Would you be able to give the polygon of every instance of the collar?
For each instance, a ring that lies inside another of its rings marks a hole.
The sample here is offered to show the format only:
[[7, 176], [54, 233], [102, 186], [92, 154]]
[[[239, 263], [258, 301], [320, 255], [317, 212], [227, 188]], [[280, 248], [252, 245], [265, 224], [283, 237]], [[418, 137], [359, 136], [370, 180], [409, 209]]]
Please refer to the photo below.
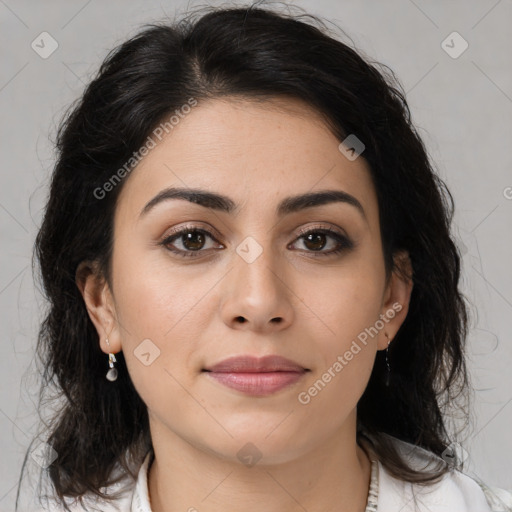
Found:
[[150, 502], [148, 488], [148, 470], [153, 460], [154, 454], [152, 448], [147, 454], [140, 468], [133, 494], [130, 512], [151, 512]]
[[[469, 476], [456, 470], [450, 472], [444, 475], [440, 482], [425, 487], [395, 478], [388, 472], [378, 459], [372, 458], [372, 479], [366, 512], [399, 510], [403, 512], [452, 512], [456, 510], [462, 512], [490, 512], [501, 509], [491, 509], [479, 483]], [[154, 454], [152, 448], [147, 454], [139, 470], [137, 479], [132, 496], [130, 512], [152, 512], [150, 504], [147, 479], [148, 475], [148, 470], [153, 460]], [[403, 441], [394, 438], [395, 443], [404, 456], [409, 458], [418, 468], [425, 468], [436, 456]], [[507, 498], [512, 500], [512, 493]]]
[[[154, 453], [152, 448], [145, 457], [139, 470], [136, 483], [133, 492], [130, 512], [152, 512], [150, 504], [148, 485], [148, 472], [154, 457]], [[372, 458], [371, 463], [371, 480], [367, 505], [364, 512], [374, 512], [377, 510], [378, 500], [379, 478], [379, 471], [382, 471], [380, 463], [377, 460]]]

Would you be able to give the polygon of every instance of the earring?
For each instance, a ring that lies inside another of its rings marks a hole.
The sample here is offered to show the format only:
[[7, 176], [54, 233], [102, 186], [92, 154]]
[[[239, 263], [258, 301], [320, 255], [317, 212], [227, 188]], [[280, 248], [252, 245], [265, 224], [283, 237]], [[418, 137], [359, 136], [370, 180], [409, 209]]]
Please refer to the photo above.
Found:
[[391, 369], [390, 371], [390, 366], [388, 356], [389, 350], [389, 346], [391, 342], [387, 333], [385, 333], [386, 338], [387, 336], [388, 341], [388, 345], [386, 349], [385, 359], [387, 368], [387, 371], [385, 379], [385, 386], [389, 388]]
[[[108, 371], [106, 375], [107, 380], [111, 381], [115, 381], [116, 380], [118, 376], [118, 372], [116, 368], [114, 368], [114, 363], [117, 361], [115, 356], [113, 353], [109, 353], [109, 365], [110, 369]], [[106, 343], [109, 347], [110, 345], [107, 337], [106, 339]]]

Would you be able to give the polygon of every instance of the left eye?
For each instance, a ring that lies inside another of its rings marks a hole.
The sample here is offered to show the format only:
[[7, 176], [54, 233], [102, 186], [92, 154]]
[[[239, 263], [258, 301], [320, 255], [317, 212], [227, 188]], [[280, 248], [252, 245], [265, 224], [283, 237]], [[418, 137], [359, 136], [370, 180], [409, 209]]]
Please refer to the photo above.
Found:
[[[336, 254], [342, 252], [343, 250], [352, 248], [353, 246], [352, 242], [345, 236], [331, 229], [321, 229], [317, 228], [302, 233], [296, 240], [303, 240], [303, 244], [306, 246], [307, 252], [314, 252], [319, 253], [320, 256], [328, 256], [332, 254]], [[335, 241], [334, 248], [328, 251], [322, 251], [328, 244], [327, 240], [330, 239]]]

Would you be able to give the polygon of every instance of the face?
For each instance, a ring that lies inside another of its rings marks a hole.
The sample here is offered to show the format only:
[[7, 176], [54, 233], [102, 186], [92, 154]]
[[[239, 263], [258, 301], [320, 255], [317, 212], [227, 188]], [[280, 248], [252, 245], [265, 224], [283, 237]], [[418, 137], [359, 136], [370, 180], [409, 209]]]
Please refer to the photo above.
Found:
[[[148, 408], [152, 430], [166, 431], [205, 451], [235, 460], [241, 447], [252, 442], [269, 462], [292, 460], [355, 422], [356, 407], [371, 374], [376, 352], [387, 347], [386, 331], [392, 340], [406, 315], [411, 286], [394, 276], [387, 286], [381, 243], [377, 198], [367, 163], [360, 157], [350, 161], [338, 148], [339, 142], [314, 111], [295, 101], [252, 102], [232, 99], [199, 103], [145, 156], [124, 183], [115, 212], [112, 287], [95, 302], [87, 302], [105, 353], [123, 350], [132, 382]], [[304, 371], [229, 376], [203, 371], [231, 356], [254, 356], [279, 355], [294, 362]], [[184, 196], [153, 199], [168, 188], [203, 191], [223, 198], [187, 200]], [[337, 193], [308, 201], [292, 200], [298, 196], [329, 191]], [[248, 388], [234, 390], [222, 378]], [[109, 335], [110, 350], [103, 341]]]

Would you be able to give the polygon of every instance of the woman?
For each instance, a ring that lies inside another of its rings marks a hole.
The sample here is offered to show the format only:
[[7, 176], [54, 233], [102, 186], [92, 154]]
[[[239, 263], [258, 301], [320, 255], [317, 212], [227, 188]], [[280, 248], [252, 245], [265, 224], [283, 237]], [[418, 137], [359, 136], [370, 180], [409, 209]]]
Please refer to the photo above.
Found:
[[462, 472], [463, 451], [446, 425], [451, 408], [466, 412], [467, 384], [464, 345], [467, 329], [466, 305], [458, 289], [460, 258], [449, 232], [453, 208], [452, 196], [431, 167], [423, 144], [412, 124], [404, 96], [392, 75], [369, 64], [356, 52], [330, 35], [316, 17], [286, 15], [259, 8], [225, 8], [186, 18], [179, 24], [151, 26], [113, 51], [59, 130], [59, 156], [35, 250], [51, 310], [41, 328], [38, 348], [46, 369], [44, 387], [55, 381], [65, 402], [49, 424], [44, 465], [50, 482], [47, 510], [115, 510], [144, 512], [246, 510], [289, 511], [498, 511], [512, 505], [512, 496], [503, 490], [489, 488]]

